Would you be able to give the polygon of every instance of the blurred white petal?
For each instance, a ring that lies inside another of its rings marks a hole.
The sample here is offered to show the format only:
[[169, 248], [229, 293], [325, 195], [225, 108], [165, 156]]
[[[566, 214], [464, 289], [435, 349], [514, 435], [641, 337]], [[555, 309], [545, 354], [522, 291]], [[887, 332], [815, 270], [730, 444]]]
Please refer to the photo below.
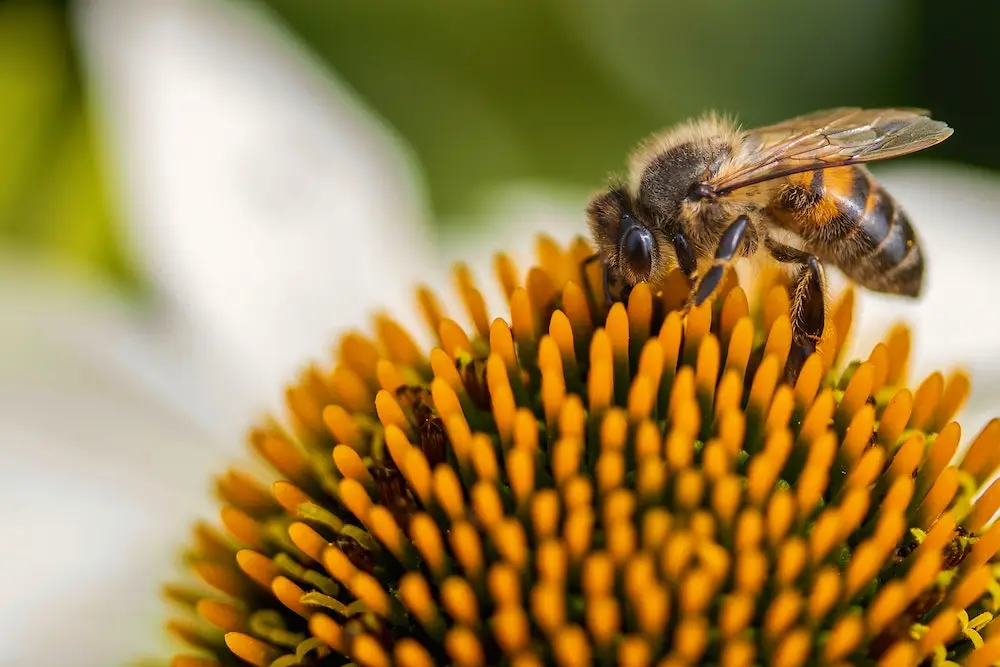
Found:
[[[931, 163], [920, 166], [878, 165], [876, 175], [908, 212], [924, 247], [927, 266], [925, 292], [918, 301], [857, 290], [857, 314], [849, 349], [855, 358], [864, 358], [894, 323], [904, 322], [912, 326], [913, 336], [909, 381], [914, 386], [935, 370], [965, 369], [971, 372], [974, 392], [960, 417], [967, 440], [972, 438], [989, 419], [1000, 415], [1000, 312], [992, 307], [1000, 280], [1000, 225], [996, 224], [1000, 203], [1000, 176], [970, 168]], [[492, 278], [490, 261], [496, 249], [508, 249], [524, 268], [534, 257], [535, 233], [544, 232], [564, 243], [586, 231], [583, 214], [587, 193], [574, 192], [556, 193], [535, 186], [500, 191], [483, 206], [483, 224], [444, 241], [440, 253], [450, 261], [462, 260], [479, 269], [479, 276]], [[495, 313], [502, 313], [504, 304], [497, 287], [484, 281]], [[844, 286], [844, 277], [834, 270], [829, 273], [834, 290]]]
[[157, 283], [192, 333], [191, 353], [228, 362], [246, 401], [271, 399], [304, 360], [327, 348], [336, 329], [363, 321], [370, 309], [382, 306], [397, 309], [411, 301], [409, 278], [420, 275], [429, 255], [414, 176], [395, 141], [275, 25], [259, 5], [226, 1], [184, 0], [94, 0], [81, 13], [80, 30], [107, 137], [131, 226], [132, 239]]
[[886, 166], [876, 174], [909, 214], [925, 251], [927, 272], [924, 295], [917, 301], [859, 291], [859, 311], [852, 350], [865, 357], [881, 335], [895, 322], [903, 321], [912, 325], [914, 342], [909, 383], [916, 384], [930, 373], [960, 367], [972, 372], [973, 394], [961, 420], [965, 437], [970, 438], [992, 417], [1000, 414], [1000, 314], [995, 307], [1000, 279], [1000, 261], [996, 252], [1000, 245], [1000, 227], [996, 223], [1000, 202], [1000, 180], [996, 176], [967, 168], [938, 165], [895, 167]]
[[[76, 646], [86, 647], [84, 665], [117, 663], [158, 646], [159, 632], [152, 622], [163, 611], [156, 592], [159, 583], [174, 576], [172, 551], [184, 541], [192, 513], [212, 513], [206, 490], [208, 474], [223, 467], [227, 453], [209, 444], [211, 425], [197, 412], [169, 408], [172, 400], [196, 387], [174, 362], [179, 358], [157, 344], [146, 323], [106, 296], [50, 286], [28, 293], [8, 279], [0, 309], [20, 315], [4, 322], [2, 348], [18, 352], [3, 359], [0, 387], [5, 391], [1, 421], [18, 446], [3, 449], [4, 468], [17, 466], [18, 479], [4, 489], [8, 502], [31, 508], [8, 518], [8, 533], [22, 536], [5, 554], [4, 571], [18, 575], [5, 583], [8, 599], [20, 613], [4, 621], [4, 634], [11, 634], [12, 657], [42, 665], [59, 663], [55, 653], [46, 655], [44, 639], [54, 626]], [[998, 348], [988, 326], [996, 315], [967, 305], [986, 302], [994, 269], [989, 256], [987, 220], [998, 195], [994, 182], [938, 168], [898, 171], [881, 176], [912, 214], [931, 257], [927, 296], [916, 303], [859, 292], [861, 313], [854, 348], [858, 354], [867, 354], [877, 335], [898, 318], [915, 323], [914, 379], [933, 369], [960, 363], [972, 369], [981, 403], [970, 406], [965, 423], [969, 436], [995, 407], [989, 385]], [[455, 234], [444, 241], [435, 275], [440, 278], [451, 260], [466, 261], [492, 290], [490, 262], [496, 249], [509, 250], [523, 268], [532, 260], [536, 232], [543, 231], [563, 242], [578, 234], [578, 195], [553, 198], [529, 189], [499, 193], [479, 231]], [[45, 603], [58, 592], [64, 594], [59, 606]], [[496, 295], [491, 301], [495, 315], [504, 312]]]
[[[142, 321], [111, 294], [70, 279], [38, 275], [7, 261], [0, 276], [0, 415], [0, 469], [5, 471], [0, 500], [7, 509], [0, 524], [5, 539], [0, 554], [3, 597], [0, 631], [4, 644], [1, 665], [118, 665], [161, 644], [163, 632], [151, 620], [163, 614], [158, 584], [175, 571], [178, 547], [188, 536], [192, 516], [215, 511], [209, 500], [207, 470], [220, 470], [227, 458], [194, 416], [172, 408], [168, 397], [194, 388], [177, 374], [174, 364], [149, 345]], [[135, 363], [121, 364], [114, 353], [126, 348], [135, 351]], [[138, 380], [141, 375], [159, 378], [156, 386]]]
[[448, 273], [456, 262], [463, 262], [473, 270], [491, 314], [499, 317], [505, 313], [507, 304], [496, 278], [493, 261], [498, 251], [507, 254], [522, 271], [537, 261], [537, 236], [542, 233], [566, 245], [574, 238], [587, 235], [583, 213], [587, 192], [562, 192], [535, 185], [526, 184], [500, 188], [484, 198], [472, 219], [450, 222], [445, 227], [451, 231], [438, 240], [435, 250], [437, 260], [434, 267], [423, 280], [446, 290], [443, 295], [451, 300], [457, 314], [458, 300]]
[[6, 438], [0, 453], [2, 469], [15, 472], [0, 493], [13, 512], [4, 518], [5, 548], [0, 552], [5, 606], [0, 621], [5, 648], [0, 664], [82, 665], [122, 664], [162, 646], [160, 583], [179, 574], [174, 559], [195, 514], [214, 515], [208, 478], [242, 447], [241, 431], [309, 357], [321, 356], [338, 331], [361, 324], [369, 308], [410, 312], [411, 279], [428, 259], [411, 173], [384, 133], [344, 98], [258, 16], [232, 3], [100, 1], [86, 4], [80, 22], [114, 158], [132, 238], [171, 308], [140, 314], [105, 292], [26, 274], [23, 267], [8, 267], [0, 289], [3, 355], [0, 367], [0, 423]]

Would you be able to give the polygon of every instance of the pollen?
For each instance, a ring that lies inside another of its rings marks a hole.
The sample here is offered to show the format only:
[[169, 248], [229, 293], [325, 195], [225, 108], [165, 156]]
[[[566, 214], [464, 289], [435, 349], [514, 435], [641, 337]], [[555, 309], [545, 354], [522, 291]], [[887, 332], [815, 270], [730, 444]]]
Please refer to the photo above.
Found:
[[606, 304], [598, 267], [582, 262], [593, 251], [582, 238], [563, 246], [543, 236], [526, 274], [502, 253], [491, 266], [508, 306], [500, 316], [489, 312], [472, 266], [454, 268], [455, 304], [424, 286], [417, 290], [415, 305], [436, 344], [426, 351], [389, 315], [377, 315], [370, 333], [350, 332], [337, 343], [331, 369], [310, 365], [286, 391], [286, 414], [265, 419], [250, 432], [250, 450], [269, 468], [268, 485], [242, 470], [225, 471], [216, 482], [221, 509], [217, 525], [198, 524], [188, 551], [189, 581], [165, 587], [180, 616], [166, 625], [185, 647], [172, 660], [176, 667], [458, 666], [462, 667], [614, 665], [993, 665], [1000, 661], [1000, 521], [1000, 419], [966, 440], [956, 419], [972, 388], [966, 374], [937, 372], [911, 386], [906, 383], [911, 331], [897, 324], [865, 359], [843, 358], [854, 309], [854, 292], [837, 294], [820, 349], [805, 359], [793, 347], [788, 283], [766, 274], [743, 286], [730, 271], [716, 299], [690, 310], [685, 307], [686, 278], [675, 271], [659, 293], [638, 284], [624, 303]]

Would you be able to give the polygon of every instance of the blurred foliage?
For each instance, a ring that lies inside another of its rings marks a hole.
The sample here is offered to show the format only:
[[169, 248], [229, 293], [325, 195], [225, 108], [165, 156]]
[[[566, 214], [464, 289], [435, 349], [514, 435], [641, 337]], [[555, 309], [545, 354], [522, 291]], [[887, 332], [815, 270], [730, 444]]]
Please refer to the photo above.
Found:
[[935, 150], [936, 156], [992, 169], [1000, 169], [1000, 126], [997, 122], [997, 73], [1000, 68], [1000, 52], [995, 41], [1000, 20], [1000, 2], [983, 2], [975, 0], [950, 0], [946, 3], [931, 0], [912, 3], [918, 17], [918, 48], [906, 71], [906, 81], [917, 104], [934, 110], [935, 115], [947, 120], [956, 130], [955, 134]]
[[[1000, 4], [962, 0], [843, 0], [836, 4], [767, 0], [755, 2], [612, 0], [337, 0], [259, 0], [411, 146], [425, 172], [431, 205], [442, 221], [466, 219], [484, 194], [508, 183], [540, 182], [556, 187], [596, 189], [610, 172], [622, 170], [627, 152], [640, 137], [709, 108], [735, 114], [746, 126], [772, 121], [835, 104], [924, 106], [957, 128], [955, 136], [932, 153], [904, 159], [949, 159], [1000, 168], [1000, 140], [993, 124], [992, 87], [999, 60], [991, 36], [1000, 21]], [[66, 0], [2, 0], [0, 14], [0, 240], [48, 258], [90, 265], [130, 285], [136, 274], [122, 250], [115, 203], [105, 179], [74, 50]]]
[[122, 249], [97, 143], [85, 100], [65, 9], [61, 4], [23, 0], [0, 1], [0, 185], [0, 235], [16, 252], [37, 254], [44, 261], [73, 264], [128, 286], [136, 285], [136, 273]]
[[626, 153], [640, 137], [709, 108], [736, 114], [748, 126], [827, 106], [909, 103], [901, 84], [920, 47], [914, 40], [915, 6], [907, 0], [845, 0], [836, 4], [761, 0], [753, 3], [578, 0], [441, 0], [415, 3], [408, 0], [327, 3], [308, 0], [272, 0], [268, 3], [322, 59], [410, 142], [427, 171], [432, 204], [444, 216], [465, 211], [485, 189], [509, 180], [539, 180], [595, 189], [610, 170], [622, 169]]

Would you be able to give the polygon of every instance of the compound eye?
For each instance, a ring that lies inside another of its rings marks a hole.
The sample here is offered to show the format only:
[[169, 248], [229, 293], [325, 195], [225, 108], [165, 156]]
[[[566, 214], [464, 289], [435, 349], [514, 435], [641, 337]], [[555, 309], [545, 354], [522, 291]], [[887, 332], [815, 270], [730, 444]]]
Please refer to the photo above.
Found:
[[654, 241], [651, 232], [643, 226], [637, 225], [627, 231], [622, 244], [622, 253], [632, 272], [638, 277], [644, 280], [649, 278], [651, 270]]

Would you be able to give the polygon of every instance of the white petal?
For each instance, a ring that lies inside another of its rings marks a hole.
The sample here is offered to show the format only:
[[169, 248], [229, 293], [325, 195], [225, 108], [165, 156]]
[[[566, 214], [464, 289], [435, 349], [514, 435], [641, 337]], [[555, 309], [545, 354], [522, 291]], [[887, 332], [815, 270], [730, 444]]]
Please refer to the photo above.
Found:
[[[864, 358], [892, 325], [899, 321], [910, 323], [914, 335], [909, 381], [914, 386], [933, 371], [963, 368], [972, 373], [973, 391], [968, 404], [959, 417], [967, 444], [992, 417], [1000, 416], [1000, 342], [1000, 310], [993, 307], [1000, 278], [1000, 227], [995, 222], [1000, 205], [1000, 178], [974, 169], [933, 163], [925, 166], [882, 165], [876, 169], [878, 178], [908, 212], [924, 247], [927, 266], [925, 293], [918, 301], [857, 290], [855, 331], [848, 348], [853, 358]], [[486, 224], [445, 239], [442, 252], [450, 260], [464, 259], [488, 271], [494, 248], [508, 249], [524, 269], [534, 258], [534, 237], [541, 231], [564, 243], [586, 231], [582, 212], [587, 193], [573, 192], [558, 193], [529, 187], [500, 191], [484, 207]], [[489, 272], [482, 271], [481, 285], [488, 288], [492, 312], [506, 316], [503, 302]], [[835, 290], [845, 281], [834, 269], [829, 274]]]
[[[0, 587], [4, 592], [0, 631], [5, 650], [0, 663], [47, 666], [124, 664], [164, 643], [158, 620], [165, 613], [159, 592], [160, 583], [177, 575], [176, 550], [188, 539], [190, 523], [196, 514], [215, 514], [208, 491], [208, 470], [221, 470], [234, 451], [222, 448], [199, 423], [200, 416], [172, 408], [163, 398], [185, 383], [143, 338], [142, 327], [122, 304], [106, 293], [10, 269], [9, 264], [0, 276], [0, 431], [0, 470], [4, 471], [0, 502], [6, 509], [0, 521], [5, 546], [0, 550]], [[125, 348], [141, 351], [127, 367], [108, 352]], [[141, 367], [143, 376], [160, 378], [160, 386], [136, 382], [134, 370]]]
[[[35, 270], [6, 261], [0, 274], [0, 310], [6, 314], [0, 332], [0, 429], [5, 435], [0, 454], [0, 469], [12, 472], [0, 487], [0, 502], [18, 509], [0, 518], [0, 531], [12, 538], [0, 552], [6, 613], [0, 615], [0, 631], [6, 651], [2, 664], [63, 665], [70, 649], [76, 666], [121, 664], [144, 655], [167, 654], [177, 646], [166, 641], [160, 623], [166, 611], [159, 592], [161, 584], [182, 574], [175, 557], [187, 540], [193, 516], [213, 516], [218, 510], [209, 493], [209, 478], [233, 459], [245, 459], [241, 440], [231, 437], [246, 423], [216, 412], [228, 383], [189, 363], [180, 352], [182, 345], [157, 319], [148, 320], [112, 294], [70, 277]], [[446, 241], [445, 258], [487, 268], [495, 248], [507, 249], [525, 267], [533, 256], [535, 230], [542, 229], [563, 242], [577, 233], [572, 199], [552, 200], [537, 194], [507, 192], [481, 236]], [[445, 271], [427, 277], [440, 290]]]
[[1000, 179], [972, 169], [939, 165], [915, 167], [889, 167], [878, 170], [876, 175], [910, 215], [925, 252], [927, 274], [924, 294], [917, 301], [859, 291], [858, 313], [852, 350], [863, 359], [878, 339], [894, 322], [905, 321], [912, 326], [914, 338], [910, 382], [915, 385], [931, 372], [961, 367], [971, 371], [973, 387], [972, 398], [960, 419], [966, 438], [970, 438], [991, 418], [1000, 414], [1000, 337], [996, 334], [1000, 325], [1000, 312], [995, 308], [1000, 272], [997, 250], [1000, 246], [1000, 227], [996, 223], [1000, 202]]
[[259, 5], [203, 0], [98, 0], [85, 5], [79, 24], [125, 204], [133, 240], [157, 283], [191, 329], [191, 354], [228, 363], [240, 392], [254, 402], [273, 397], [304, 361], [321, 353], [340, 329], [363, 322], [371, 308], [409, 305], [411, 278], [422, 273], [430, 255], [421, 221], [422, 204], [400, 145], [275, 25]]
[[454, 297], [455, 291], [447, 273], [456, 262], [463, 262], [473, 270], [492, 316], [509, 317], [507, 305], [493, 269], [494, 256], [499, 252], [508, 254], [522, 272], [537, 262], [536, 246], [539, 234], [544, 234], [565, 245], [576, 237], [587, 235], [584, 211], [587, 192], [561, 191], [525, 184], [501, 188], [484, 198], [477, 212], [469, 219], [443, 225], [450, 231], [441, 237], [435, 253], [441, 258], [426, 282]]

